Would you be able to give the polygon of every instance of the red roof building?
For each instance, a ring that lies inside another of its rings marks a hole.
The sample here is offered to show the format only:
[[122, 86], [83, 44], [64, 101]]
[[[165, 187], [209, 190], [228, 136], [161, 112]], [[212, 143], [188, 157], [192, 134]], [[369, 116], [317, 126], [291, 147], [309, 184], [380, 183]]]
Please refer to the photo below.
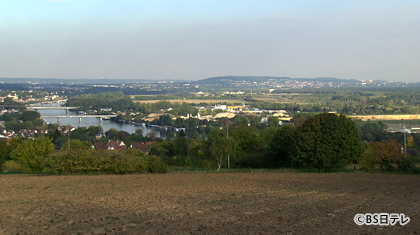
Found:
[[118, 141], [113, 140], [109, 140], [108, 143], [101, 142], [97, 142], [95, 145], [97, 149], [102, 150], [127, 150], [127, 146], [125, 145], [123, 141], [117, 140]]
[[148, 150], [149, 146], [154, 142], [132, 142], [131, 148], [132, 147], [140, 151], [141, 151], [146, 154], [148, 153]]

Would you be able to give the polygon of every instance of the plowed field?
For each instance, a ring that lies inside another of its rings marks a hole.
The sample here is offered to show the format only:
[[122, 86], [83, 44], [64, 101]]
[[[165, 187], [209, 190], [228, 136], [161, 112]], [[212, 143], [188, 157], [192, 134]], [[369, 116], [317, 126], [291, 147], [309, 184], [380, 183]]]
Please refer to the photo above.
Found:
[[[16, 175], [0, 175], [0, 234], [168, 234], [373, 234], [420, 234], [420, 176], [366, 174], [265, 173], [171, 173], [158, 175], [145, 174], [141, 175], [60, 176]], [[403, 213], [411, 219], [404, 227], [399, 224], [392, 226], [355, 225], [354, 216], [359, 213]]]

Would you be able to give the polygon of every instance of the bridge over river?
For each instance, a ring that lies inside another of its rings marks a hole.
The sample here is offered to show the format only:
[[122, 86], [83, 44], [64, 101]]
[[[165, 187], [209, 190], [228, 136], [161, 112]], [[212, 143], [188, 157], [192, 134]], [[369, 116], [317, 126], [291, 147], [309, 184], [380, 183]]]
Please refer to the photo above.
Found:
[[102, 120], [105, 119], [110, 119], [111, 117], [115, 117], [118, 115], [87, 115], [67, 116], [69, 115], [64, 116], [60, 115], [62, 116], [42, 116], [42, 118], [57, 118], [57, 121], [60, 126], [60, 118], [79, 118], [79, 125], [81, 125], [82, 118], [99, 118], [102, 125]]
[[39, 110], [66, 110], [66, 112], [67, 114], [69, 110], [75, 110], [79, 109], [79, 107], [63, 106], [28, 106], [25, 108], [38, 111]]

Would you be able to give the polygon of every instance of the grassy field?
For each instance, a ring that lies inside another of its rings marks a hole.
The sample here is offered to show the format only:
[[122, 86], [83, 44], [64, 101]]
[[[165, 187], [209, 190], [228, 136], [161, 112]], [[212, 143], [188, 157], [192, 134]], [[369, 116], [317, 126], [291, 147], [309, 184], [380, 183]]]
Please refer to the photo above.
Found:
[[[158, 175], [147, 174], [139, 175], [60, 176], [20, 175], [0, 175], [0, 234], [173, 234], [342, 234], [414, 234], [420, 232], [420, 219], [419, 176], [353, 173], [263, 173], [249, 172], [245, 173], [173, 173]], [[359, 226], [354, 223], [354, 216], [359, 213], [403, 213], [412, 220], [406, 225], [384, 226]]]
[[[382, 122], [388, 126], [388, 127], [399, 128], [403, 128], [404, 122], [401, 120], [383, 120]], [[411, 120], [405, 120], [405, 125], [408, 127], [420, 127], [420, 119], [415, 119]]]

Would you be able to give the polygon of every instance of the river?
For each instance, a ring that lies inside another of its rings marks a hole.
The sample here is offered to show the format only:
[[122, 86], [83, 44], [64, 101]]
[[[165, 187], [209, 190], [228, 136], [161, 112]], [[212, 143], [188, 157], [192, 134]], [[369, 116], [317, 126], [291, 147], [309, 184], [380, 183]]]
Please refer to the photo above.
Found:
[[[122, 123], [118, 123], [110, 120], [103, 119], [102, 124], [99, 118], [85, 118], [89, 115], [80, 114], [76, 111], [69, 111], [67, 115], [66, 110], [62, 109], [39, 109], [38, 111], [41, 115], [41, 119], [43, 119], [49, 123], [58, 123], [57, 118], [44, 118], [44, 116], [76, 116], [81, 117], [81, 123], [79, 123], [79, 118], [66, 118], [60, 117], [60, 125], [65, 125], [63, 126], [69, 125], [77, 127], [102, 126], [104, 132], [109, 130], [110, 128], [114, 128], [120, 131], [125, 131], [131, 134], [135, 132], [136, 129], [143, 129], [143, 135], [145, 135], [153, 130], [157, 131], [156, 137], [166, 138], [168, 133], [164, 131], [160, 131], [159, 129], [154, 129], [149, 127], [138, 125]], [[44, 106], [52, 106], [50, 105], [41, 105]]]

